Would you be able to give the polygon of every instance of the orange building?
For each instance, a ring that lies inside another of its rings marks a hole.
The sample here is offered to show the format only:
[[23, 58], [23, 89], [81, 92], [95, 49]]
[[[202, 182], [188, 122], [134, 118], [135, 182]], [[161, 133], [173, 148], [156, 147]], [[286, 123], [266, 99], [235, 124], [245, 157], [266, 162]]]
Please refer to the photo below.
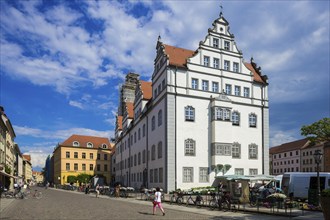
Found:
[[105, 184], [109, 185], [111, 180], [111, 156], [112, 147], [108, 138], [91, 136], [77, 135], [73, 135], [66, 140], [55, 148], [53, 153], [54, 163], [54, 184], [66, 184], [68, 176], [77, 176], [80, 174], [86, 174], [94, 176], [96, 175], [104, 177]]

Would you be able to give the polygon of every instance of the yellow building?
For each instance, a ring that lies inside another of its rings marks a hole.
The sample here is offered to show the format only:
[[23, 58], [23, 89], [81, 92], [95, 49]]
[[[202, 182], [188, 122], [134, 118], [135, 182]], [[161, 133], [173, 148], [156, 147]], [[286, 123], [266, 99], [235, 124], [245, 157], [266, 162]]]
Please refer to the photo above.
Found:
[[32, 180], [32, 169], [31, 156], [29, 155], [24, 154], [22, 155], [23, 159], [23, 171], [25, 179], [25, 183], [30, 183]]
[[111, 180], [111, 156], [110, 158], [112, 147], [108, 138], [90, 136], [78, 135], [73, 135], [56, 147], [53, 153], [54, 163], [54, 184], [66, 184], [68, 176], [77, 176], [80, 174], [86, 174], [94, 176], [96, 175], [104, 177], [105, 184], [109, 185]]

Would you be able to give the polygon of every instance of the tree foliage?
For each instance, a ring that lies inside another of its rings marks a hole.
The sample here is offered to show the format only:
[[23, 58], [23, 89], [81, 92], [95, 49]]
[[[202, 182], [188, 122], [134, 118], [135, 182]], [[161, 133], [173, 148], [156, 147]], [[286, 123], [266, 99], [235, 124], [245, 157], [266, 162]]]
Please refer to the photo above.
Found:
[[313, 144], [323, 142], [330, 142], [330, 118], [324, 118], [310, 125], [306, 125], [302, 126], [301, 131], [301, 135], [306, 136]]
[[87, 182], [85, 183], [89, 182], [89, 181], [92, 177], [92, 175], [87, 174], [83, 173], [81, 174], [79, 174], [76, 178], [76, 179], [79, 183], [83, 183]]

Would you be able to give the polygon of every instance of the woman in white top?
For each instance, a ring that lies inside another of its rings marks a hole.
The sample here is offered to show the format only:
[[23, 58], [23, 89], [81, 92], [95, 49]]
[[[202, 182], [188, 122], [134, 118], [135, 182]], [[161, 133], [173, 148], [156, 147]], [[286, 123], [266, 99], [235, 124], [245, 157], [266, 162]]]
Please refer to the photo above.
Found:
[[162, 206], [161, 201], [161, 195], [160, 188], [158, 187], [156, 188], [155, 197], [153, 203], [153, 214], [154, 216], [156, 209], [157, 204], [159, 208], [162, 212], [164, 217], [165, 213], [165, 212]]

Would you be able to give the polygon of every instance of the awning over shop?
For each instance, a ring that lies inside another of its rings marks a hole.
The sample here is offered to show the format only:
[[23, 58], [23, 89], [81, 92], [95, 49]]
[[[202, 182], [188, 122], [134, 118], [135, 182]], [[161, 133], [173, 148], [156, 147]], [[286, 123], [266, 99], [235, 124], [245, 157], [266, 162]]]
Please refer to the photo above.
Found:
[[1, 171], [0, 170], [0, 175], [2, 175], [7, 176], [12, 178], [17, 179], [17, 177], [6, 173], [7, 172]]

